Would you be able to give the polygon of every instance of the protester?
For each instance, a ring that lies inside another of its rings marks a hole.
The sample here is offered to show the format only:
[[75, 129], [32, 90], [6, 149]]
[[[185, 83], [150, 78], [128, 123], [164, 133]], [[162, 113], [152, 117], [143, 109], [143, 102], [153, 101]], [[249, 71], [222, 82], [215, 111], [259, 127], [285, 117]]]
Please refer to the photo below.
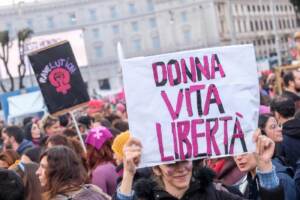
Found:
[[32, 162], [39, 163], [39, 159], [41, 152], [42, 149], [39, 147], [33, 147], [28, 149], [23, 153], [23, 155], [21, 157], [21, 162], [26, 163], [30, 163]]
[[274, 98], [271, 104], [271, 108], [272, 112], [274, 112], [276, 120], [282, 127], [283, 138], [282, 145], [282, 149], [280, 155], [286, 158], [286, 160], [290, 166], [291, 165], [295, 170], [296, 166], [296, 163], [300, 156], [300, 120], [294, 118], [295, 110], [295, 106], [294, 102], [290, 98], [283, 96], [279, 96], [275, 98]]
[[25, 138], [26, 139], [29, 141], [31, 141], [35, 146], [39, 146], [40, 145], [41, 135], [41, 131], [38, 125], [38, 123], [36, 123], [30, 122], [26, 124], [24, 128]]
[[87, 162], [87, 157], [81, 144], [77, 139], [73, 139], [69, 138], [64, 135], [54, 135], [50, 137], [49, 137], [46, 143], [48, 149], [49, 148], [61, 145], [66, 146], [72, 149], [77, 155], [81, 160], [83, 165], [87, 172], [89, 169]]
[[299, 110], [300, 108], [300, 98], [298, 94], [300, 91], [300, 71], [296, 70], [291, 70], [293, 71], [286, 72], [283, 77], [284, 89], [282, 95], [292, 99], [296, 106], [296, 110]]
[[113, 136], [107, 128], [103, 127], [98, 127], [91, 130], [87, 136], [85, 141], [87, 145], [87, 156], [89, 168], [91, 171], [91, 182], [96, 185], [100, 187], [103, 191], [110, 195], [114, 194], [116, 188], [117, 178], [118, 177], [114, 163], [113, 157], [113, 153], [111, 149], [112, 141]]
[[89, 184], [85, 184], [87, 178], [87, 174], [82, 164], [73, 150], [64, 146], [56, 146], [47, 150], [42, 154], [41, 159], [40, 166], [36, 173], [37, 173], [39, 179], [44, 191], [43, 196], [46, 200], [61, 200], [65, 199], [80, 200], [101, 200], [110, 199], [107, 195], [94, 185]]
[[25, 189], [25, 195], [24, 193], [25, 200], [42, 200], [41, 192], [42, 193], [40, 182], [36, 174], [36, 172], [39, 166], [35, 163], [27, 163], [27, 164], [20, 162], [13, 170], [17, 172], [17, 173], [22, 179]]
[[[173, 164], [163, 164], [152, 168], [154, 173], [154, 180], [141, 180], [135, 184], [134, 194], [132, 189], [133, 184], [132, 180], [139, 162], [140, 162], [141, 151], [142, 149], [140, 141], [134, 139], [130, 139], [124, 148], [124, 176], [119, 189], [117, 190], [116, 199], [120, 200], [133, 199], [133, 195], [138, 198], [147, 199], [218, 199], [241, 199], [243, 198], [227, 192], [216, 190], [211, 181], [207, 178], [206, 174], [199, 172], [192, 173], [193, 167], [191, 161], [177, 162]], [[271, 140], [264, 136], [260, 136], [256, 131], [254, 139], [257, 144], [257, 157], [258, 161], [257, 170], [257, 175], [259, 179], [258, 185], [259, 189], [257, 194], [260, 199], [271, 199], [275, 200], [280, 199], [284, 199], [283, 191], [272, 165], [271, 158], [273, 154], [275, 144]]]
[[16, 126], [8, 126], [2, 134], [2, 138], [4, 142], [5, 148], [7, 149], [11, 148], [16, 151], [20, 155], [22, 155], [25, 150], [34, 146], [32, 142], [27, 140], [24, 138], [24, 134], [22, 129]]
[[101, 100], [99, 99], [97, 100], [90, 100], [88, 104], [88, 106], [87, 113], [89, 117], [94, 117], [94, 115], [101, 112], [103, 108], [104, 104], [105, 103]]
[[117, 129], [121, 131], [122, 132], [124, 132], [130, 129], [129, 128], [128, 122], [126, 122], [120, 119], [118, 119], [114, 121], [112, 125], [112, 127]]
[[61, 129], [59, 118], [50, 115], [46, 115], [42, 120], [42, 126], [44, 133], [48, 136], [56, 135], [58, 134], [62, 134], [62, 127]]
[[11, 149], [8, 149], [0, 153], [0, 168], [8, 169], [8, 168], [16, 162], [19, 158], [19, 156], [17, 152]]
[[0, 169], [0, 199], [3, 200], [25, 200], [24, 195], [25, 195], [24, 190], [24, 186], [21, 178], [13, 171], [5, 169]]
[[[124, 156], [123, 152], [123, 148], [124, 146], [130, 138], [130, 133], [129, 131], [125, 131], [116, 136], [114, 140], [113, 139], [112, 149], [114, 153], [114, 158], [117, 165], [116, 170], [116, 171], [118, 174], [117, 184], [118, 183], [120, 183], [123, 177], [123, 156]], [[142, 178], [149, 178], [151, 175], [151, 168], [145, 167], [147, 168], [143, 168], [137, 169], [137, 170], [134, 177], [134, 181], [136, 181]]]
[[245, 174], [245, 172], [241, 172], [238, 168], [233, 158], [231, 157], [225, 157], [227, 158], [213, 159], [209, 159], [207, 163], [207, 166], [211, 168], [216, 174], [216, 179], [226, 186], [230, 186], [236, 184]]

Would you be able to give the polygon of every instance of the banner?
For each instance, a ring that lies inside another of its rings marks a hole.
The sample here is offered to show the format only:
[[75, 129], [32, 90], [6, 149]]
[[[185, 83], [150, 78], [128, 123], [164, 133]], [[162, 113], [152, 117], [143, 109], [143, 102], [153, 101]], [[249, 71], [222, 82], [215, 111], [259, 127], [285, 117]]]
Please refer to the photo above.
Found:
[[182, 52], [146, 57], [141, 57], [121, 60], [129, 121], [130, 131], [133, 136], [141, 140], [143, 147], [141, 167], [159, 165], [159, 164], [189, 159], [198, 159], [204, 157], [219, 157], [239, 154], [252, 151], [256, 148], [252, 140], [252, 133], [257, 129], [259, 101], [259, 91], [257, 70], [253, 45], [243, 45], [241, 46], [222, 47]]
[[29, 54], [29, 59], [33, 68], [38, 83], [40, 87], [46, 103], [48, 110], [51, 114], [67, 109], [72, 109], [73, 107], [89, 101], [89, 97], [87, 91], [87, 89], [84, 83], [69, 42], [62, 42], [48, 48], [37, 51]]
[[[76, 59], [77, 63], [79, 67], [86, 67], [88, 64], [88, 60], [86, 54], [85, 44], [84, 39], [84, 35], [83, 30], [80, 29], [76, 30], [70, 30], [72, 31], [54, 33], [43, 35], [34, 35], [26, 40], [24, 44], [24, 52], [25, 56], [24, 58], [26, 69], [26, 75], [30, 75], [33, 74], [27, 54], [45, 47], [56, 44], [59, 42], [68, 40], [70, 43]], [[18, 68], [16, 67], [20, 62], [19, 55], [18, 40], [14, 39], [11, 43], [9, 50], [9, 57], [8, 66], [13, 77], [18, 77]], [[3, 80], [8, 78], [6, 71], [2, 62], [0, 62], [0, 75]]]

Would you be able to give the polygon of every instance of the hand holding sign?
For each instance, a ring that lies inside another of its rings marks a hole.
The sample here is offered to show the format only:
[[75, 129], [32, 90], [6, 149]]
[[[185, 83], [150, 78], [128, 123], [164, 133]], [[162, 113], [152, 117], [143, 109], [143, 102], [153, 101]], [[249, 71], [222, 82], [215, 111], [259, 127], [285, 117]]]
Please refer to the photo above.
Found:
[[136, 172], [137, 167], [140, 162], [142, 146], [140, 141], [139, 140], [134, 138], [130, 138], [123, 148], [123, 156], [124, 154], [123, 160], [124, 168], [123, 179], [120, 188], [121, 193], [128, 195], [130, 195], [132, 190], [132, 185], [134, 176]]
[[136, 169], [140, 161], [142, 147], [141, 143], [138, 139], [132, 138], [130, 138], [128, 142], [125, 145], [123, 149], [123, 153], [124, 157], [123, 159], [124, 169], [124, 173], [128, 173], [134, 175], [136, 171]]
[[263, 135], [261, 135], [261, 133], [260, 129], [257, 129], [254, 134], [253, 137], [253, 139], [256, 144], [256, 149], [255, 154], [257, 161], [257, 167], [260, 171], [267, 172], [271, 171], [272, 169], [272, 158], [274, 153], [275, 147], [275, 143], [269, 138]]
[[247, 45], [242, 46], [222, 47], [173, 53], [147, 57], [143, 57], [121, 60], [123, 71], [124, 84], [130, 130], [133, 136], [141, 140], [144, 148], [142, 154], [140, 167], [153, 166], [166, 162], [174, 162], [187, 159], [198, 159], [202, 157], [216, 157], [234, 155], [255, 150], [255, 145], [251, 139], [254, 131], [257, 127], [259, 100], [258, 76], [253, 46]]

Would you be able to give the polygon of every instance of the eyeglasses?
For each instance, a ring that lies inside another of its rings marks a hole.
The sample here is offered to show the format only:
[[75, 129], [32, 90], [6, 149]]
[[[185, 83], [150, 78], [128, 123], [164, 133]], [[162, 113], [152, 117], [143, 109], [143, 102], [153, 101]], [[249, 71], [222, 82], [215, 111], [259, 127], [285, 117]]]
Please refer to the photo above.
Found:
[[272, 124], [271, 126], [270, 124], [270, 129], [275, 130], [273, 129], [280, 128], [281, 130], [282, 126], [283, 125], [276, 124]]

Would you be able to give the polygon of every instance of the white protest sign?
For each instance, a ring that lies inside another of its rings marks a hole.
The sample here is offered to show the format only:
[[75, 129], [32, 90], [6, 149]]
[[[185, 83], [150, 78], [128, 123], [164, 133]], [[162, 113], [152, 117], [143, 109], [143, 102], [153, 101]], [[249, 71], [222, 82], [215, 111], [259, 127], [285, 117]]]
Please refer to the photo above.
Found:
[[141, 57], [121, 60], [129, 121], [130, 131], [133, 136], [141, 140], [143, 146], [141, 167], [158, 165], [158, 164], [180, 160], [201, 158], [206, 156], [216, 157], [239, 154], [254, 151], [255, 147], [251, 137], [257, 126], [259, 101], [258, 75], [253, 46], [248, 44], [239, 46], [221, 47], [173, 53], [147, 57]]

